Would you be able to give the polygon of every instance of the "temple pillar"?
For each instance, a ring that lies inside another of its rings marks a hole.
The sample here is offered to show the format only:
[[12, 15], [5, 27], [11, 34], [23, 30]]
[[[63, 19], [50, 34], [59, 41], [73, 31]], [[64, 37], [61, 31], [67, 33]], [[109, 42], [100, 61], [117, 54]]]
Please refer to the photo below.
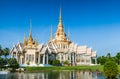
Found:
[[48, 64], [48, 54], [45, 56], [47, 56], [46, 59], [46, 64]]
[[60, 56], [60, 63], [62, 63], [61, 60], [61, 53], [59, 54]]
[[20, 57], [20, 64], [22, 64], [22, 57]]
[[69, 55], [69, 60], [71, 65], [71, 52]]
[[75, 66], [76, 64], [76, 53], [75, 55]]
[[74, 58], [74, 52], [72, 55], [72, 59], [73, 63], [72, 61], [73, 67], [75, 65], [74, 60], [75, 56]]
[[45, 53], [43, 56], [43, 64], [45, 64]]
[[85, 57], [84, 55], [85, 63], [84, 63], [86, 66], [87, 62], [87, 56]]
[[[35, 64], [36, 62], [36, 61], [36, 53], [32, 55], [34, 56], [30, 57], [34, 60], [31, 62]], [[35, 58], [32, 58], [33, 57]]]
[[90, 58], [90, 64], [92, 64], [91, 57]]
[[60, 50], [61, 48], [61, 43], [60, 45]]
[[38, 54], [38, 64], [40, 64], [40, 54]]
[[26, 63], [26, 53], [24, 57], [25, 58], [24, 63], [25, 65]]
[[64, 62], [66, 59], [66, 54], [64, 54], [64, 57], [63, 55], [64, 58]]
[[16, 60], [18, 60], [17, 57], [17, 53], [19, 52], [16, 52]]
[[95, 58], [95, 64], [97, 64], [97, 58]]

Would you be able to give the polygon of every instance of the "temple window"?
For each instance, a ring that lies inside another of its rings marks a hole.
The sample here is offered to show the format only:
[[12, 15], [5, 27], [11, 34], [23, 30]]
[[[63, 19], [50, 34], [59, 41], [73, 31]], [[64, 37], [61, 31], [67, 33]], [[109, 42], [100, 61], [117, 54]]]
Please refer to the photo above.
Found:
[[68, 59], [69, 61], [69, 56]]
[[26, 54], [26, 61], [28, 61], [28, 54]]
[[29, 61], [33, 60], [30, 58], [32, 58], [30, 54], [29, 57]]

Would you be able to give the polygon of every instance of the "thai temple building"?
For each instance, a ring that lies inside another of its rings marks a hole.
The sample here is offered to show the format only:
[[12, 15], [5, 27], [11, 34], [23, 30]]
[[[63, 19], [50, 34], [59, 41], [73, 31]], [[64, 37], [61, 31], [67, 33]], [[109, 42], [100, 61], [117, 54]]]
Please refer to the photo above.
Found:
[[58, 24], [56, 32], [53, 38], [52, 33], [52, 31], [51, 30], [50, 38], [47, 44], [38, 44], [38, 40], [37, 39], [33, 39], [32, 32], [32, 22], [30, 22], [30, 32], [28, 38], [26, 37], [24, 37], [24, 41], [20, 43], [19, 41], [18, 44], [14, 45], [11, 51], [11, 56], [17, 59], [17, 60], [20, 65], [26, 66], [30, 65], [28, 66], [43, 66], [48, 65], [48, 61], [57, 60], [59, 60], [62, 66], [64, 61], [68, 61], [70, 65], [74, 66], [79, 65], [93, 65], [92, 63], [92, 59], [95, 59], [95, 63], [97, 62], [96, 59], [96, 51], [93, 51], [92, 48], [90, 48], [86, 46], [80, 46], [74, 43], [70, 40], [70, 32], [67, 37], [66, 34], [64, 30], [64, 27], [62, 21], [62, 13], [60, 8], [59, 24], [58, 22]]

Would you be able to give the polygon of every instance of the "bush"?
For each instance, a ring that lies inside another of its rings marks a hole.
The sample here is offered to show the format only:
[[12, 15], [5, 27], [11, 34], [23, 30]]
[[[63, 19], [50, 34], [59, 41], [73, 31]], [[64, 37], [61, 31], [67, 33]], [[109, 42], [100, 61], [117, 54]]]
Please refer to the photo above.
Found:
[[57, 66], [61, 65], [60, 64], [60, 61], [58, 60], [53, 60], [52, 63], [52, 65]]
[[119, 72], [118, 66], [114, 61], [110, 61], [110, 60], [106, 62], [104, 66], [104, 72], [105, 76], [106, 76], [110, 79], [115, 79]]
[[63, 62], [64, 65], [68, 65], [70, 63], [67, 61], [68, 60], [64, 61]]

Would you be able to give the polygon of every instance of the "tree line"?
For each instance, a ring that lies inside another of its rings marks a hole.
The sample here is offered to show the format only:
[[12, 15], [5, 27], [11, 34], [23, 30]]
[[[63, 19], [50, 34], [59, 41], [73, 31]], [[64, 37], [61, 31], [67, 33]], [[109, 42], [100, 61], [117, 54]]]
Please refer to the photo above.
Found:
[[99, 56], [97, 59], [97, 63], [103, 65], [104, 65], [107, 60], [109, 60], [113, 61], [119, 65], [120, 65], [120, 52], [118, 52], [115, 56], [111, 56], [110, 52], [109, 54], [108, 52], [106, 56]]
[[16, 59], [15, 58], [11, 58], [7, 56], [10, 54], [10, 49], [6, 47], [7, 48], [2, 48], [0, 44], [0, 69], [4, 68], [4, 69], [8, 68], [12, 68], [12, 70], [14, 70], [19, 67], [19, 65]]

